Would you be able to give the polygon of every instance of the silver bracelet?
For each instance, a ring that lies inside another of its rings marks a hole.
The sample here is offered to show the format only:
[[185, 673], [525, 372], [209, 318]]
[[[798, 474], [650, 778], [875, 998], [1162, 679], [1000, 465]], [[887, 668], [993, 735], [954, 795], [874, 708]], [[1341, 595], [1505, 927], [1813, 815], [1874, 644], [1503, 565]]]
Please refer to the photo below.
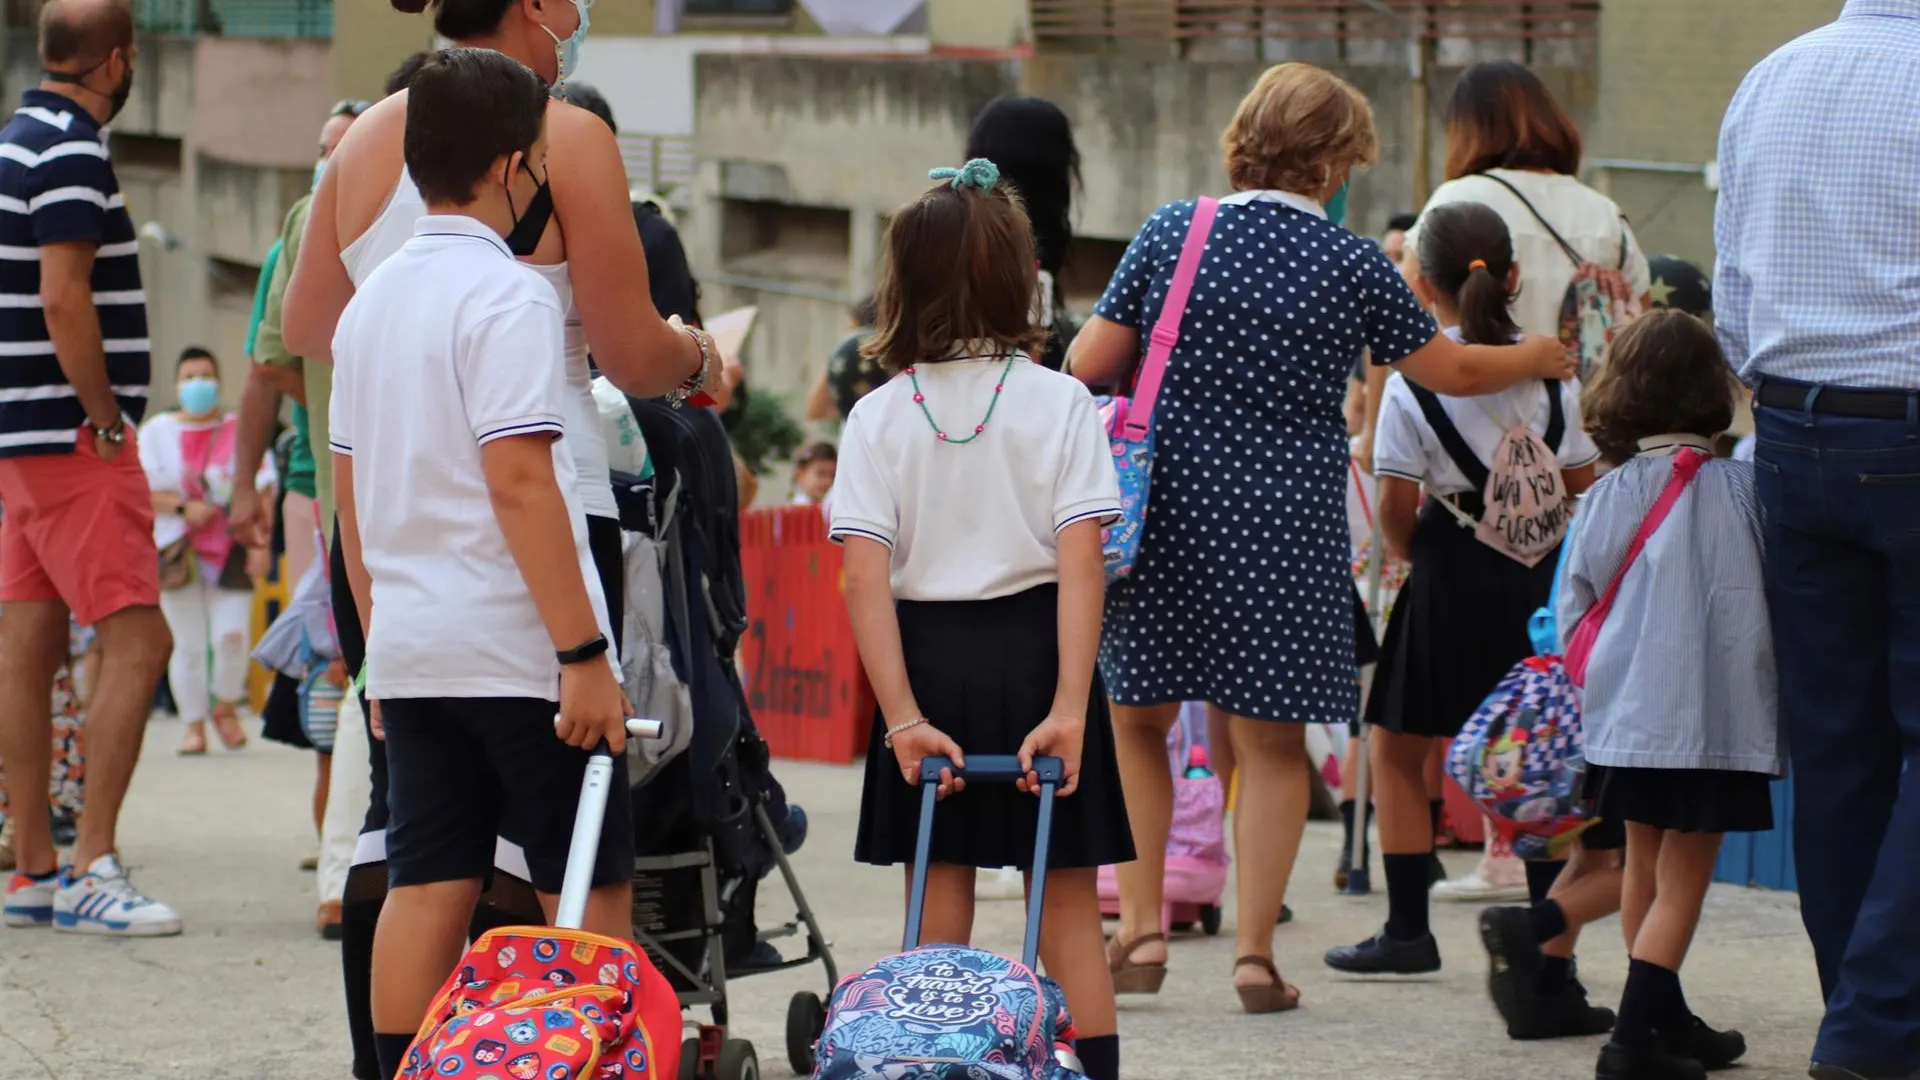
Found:
[[668, 402], [677, 407], [706, 387], [712, 379], [716, 365], [716, 359], [710, 335], [694, 327], [684, 325], [679, 328], [692, 339], [699, 350], [701, 362], [698, 370], [678, 387], [667, 395]]
[[906, 731], [930, 723], [925, 717], [917, 717], [912, 719], [896, 724], [886, 730], [883, 735], [883, 746], [891, 750], [894, 737]]

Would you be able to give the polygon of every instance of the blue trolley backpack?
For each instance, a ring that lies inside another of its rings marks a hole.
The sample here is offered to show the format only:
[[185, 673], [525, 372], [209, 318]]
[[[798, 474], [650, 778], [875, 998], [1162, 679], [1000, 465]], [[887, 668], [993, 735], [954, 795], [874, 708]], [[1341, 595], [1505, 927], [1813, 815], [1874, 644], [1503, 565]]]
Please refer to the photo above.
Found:
[[[1033, 874], [1021, 961], [959, 945], [919, 944], [936, 790], [941, 770], [952, 767], [947, 758], [929, 757], [921, 766], [922, 798], [912, 887], [903, 951], [840, 981], [829, 1002], [824, 1032], [817, 1045], [813, 1080], [1076, 1080], [1083, 1074], [1071, 1047], [1076, 1036], [1061, 988], [1037, 972], [1037, 953], [1054, 796], [1065, 774], [1059, 758], [1037, 757], [1032, 764], [1042, 783]], [[980, 756], [957, 772], [970, 782], [1014, 782], [1022, 773], [1016, 758]]]

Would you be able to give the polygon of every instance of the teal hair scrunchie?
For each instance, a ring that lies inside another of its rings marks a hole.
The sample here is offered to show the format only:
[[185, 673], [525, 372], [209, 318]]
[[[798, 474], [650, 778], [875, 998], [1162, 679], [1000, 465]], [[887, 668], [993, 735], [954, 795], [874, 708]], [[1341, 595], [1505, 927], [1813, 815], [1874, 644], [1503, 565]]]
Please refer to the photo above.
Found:
[[982, 158], [976, 158], [970, 160], [958, 169], [947, 167], [931, 169], [928, 176], [932, 180], [949, 180], [954, 191], [959, 191], [963, 185], [973, 187], [984, 193], [992, 191], [1001, 175], [998, 168], [992, 161]]

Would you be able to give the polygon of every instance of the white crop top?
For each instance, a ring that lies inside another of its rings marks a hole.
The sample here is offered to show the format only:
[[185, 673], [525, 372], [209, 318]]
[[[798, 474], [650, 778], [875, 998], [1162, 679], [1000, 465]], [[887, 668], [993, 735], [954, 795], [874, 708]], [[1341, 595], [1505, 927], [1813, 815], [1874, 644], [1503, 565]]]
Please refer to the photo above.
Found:
[[[591, 391], [587, 344], [579, 314], [573, 303], [568, 267], [565, 262], [553, 265], [528, 265], [554, 288], [565, 318], [564, 344], [567, 388], [566, 441], [575, 463], [581, 509], [590, 517], [617, 518], [618, 512], [612, 494], [606, 445]], [[424, 200], [404, 167], [392, 193], [372, 224], [341, 252], [341, 259], [356, 287], [414, 235], [416, 221], [427, 214]]]

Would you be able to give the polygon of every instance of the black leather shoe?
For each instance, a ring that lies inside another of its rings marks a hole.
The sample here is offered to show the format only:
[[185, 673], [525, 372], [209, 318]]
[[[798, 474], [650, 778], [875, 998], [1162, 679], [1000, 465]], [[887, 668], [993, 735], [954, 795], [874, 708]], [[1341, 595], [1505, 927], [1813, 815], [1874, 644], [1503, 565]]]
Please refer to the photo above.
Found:
[[1697, 1016], [1691, 1018], [1690, 1025], [1678, 1031], [1660, 1033], [1660, 1044], [1667, 1050], [1677, 1056], [1692, 1058], [1710, 1071], [1728, 1068], [1747, 1052], [1747, 1045], [1743, 1035], [1736, 1031], [1715, 1031]]
[[1541, 1026], [1536, 1016], [1536, 986], [1542, 956], [1525, 909], [1517, 907], [1489, 907], [1481, 913], [1479, 924], [1481, 940], [1488, 953], [1488, 990], [1498, 1012], [1507, 1025], [1510, 1037], [1518, 1039], [1552, 1037], [1544, 1034], [1532, 1034]]
[[1331, 949], [1324, 955], [1325, 964], [1335, 970], [1352, 974], [1389, 975], [1411, 975], [1437, 973], [1442, 967], [1436, 939], [1430, 934], [1416, 941], [1399, 941], [1383, 933], [1357, 945]]
[[1809, 1071], [1809, 1075], [1815, 1080], [1920, 1080], [1920, 1071], [1901, 1072], [1897, 1071], [1859, 1071], [1841, 1066], [1814, 1062]]
[[1656, 1046], [1645, 1050], [1632, 1050], [1609, 1041], [1601, 1050], [1596, 1067], [1596, 1080], [1705, 1080], [1705, 1070], [1698, 1062], [1688, 1058], [1677, 1057]]
[[1509, 1037], [1518, 1041], [1530, 1041], [1561, 1038], [1580, 1038], [1608, 1034], [1613, 1028], [1616, 1018], [1612, 1009], [1591, 1005], [1584, 987], [1576, 981], [1568, 981], [1557, 993], [1533, 998], [1530, 1023], [1522, 1025], [1508, 1024]]

